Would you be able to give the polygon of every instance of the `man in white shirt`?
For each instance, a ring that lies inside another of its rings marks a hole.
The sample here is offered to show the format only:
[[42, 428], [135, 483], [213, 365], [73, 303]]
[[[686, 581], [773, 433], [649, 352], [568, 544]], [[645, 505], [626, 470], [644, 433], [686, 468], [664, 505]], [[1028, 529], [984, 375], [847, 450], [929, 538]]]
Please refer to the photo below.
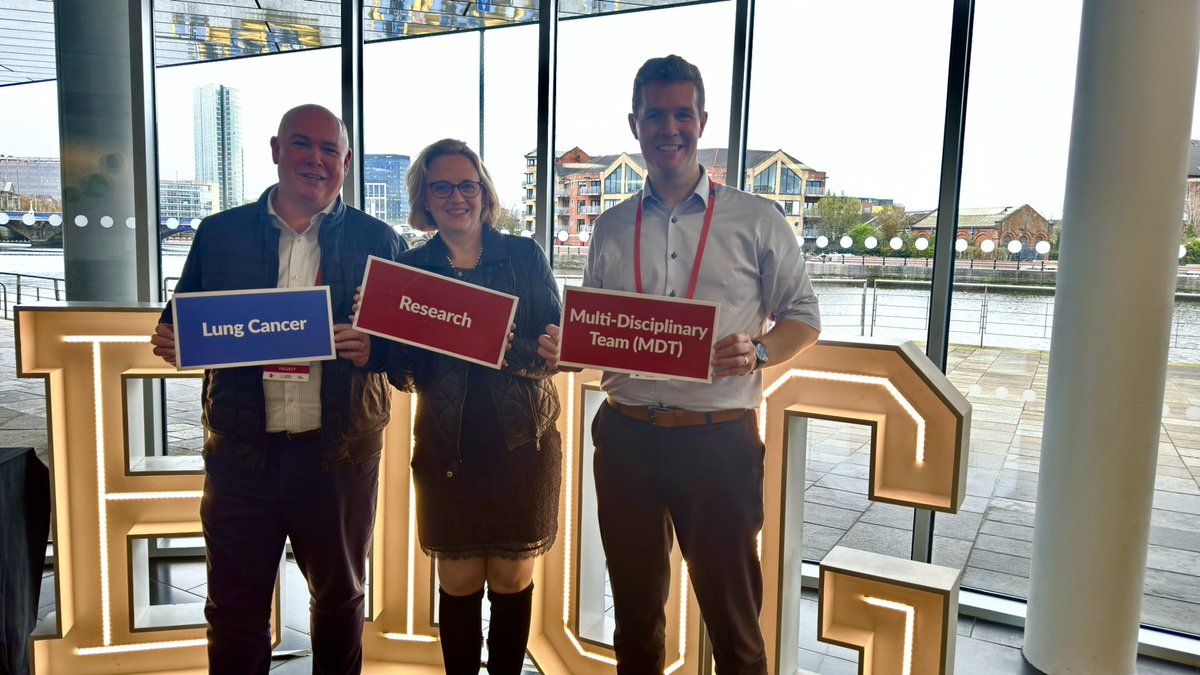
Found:
[[583, 286], [721, 302], [712, 362], [713, 383], [652, 380], [606, 371], [602, 384], [609, 397], [593, 421], [594, 459], [600, 528], [609, 570], [616, 620], [615, 644], [619, 674], [661, 673], [665, 664], [665, 606], [670, 581], [669, 559], [672, 526], [677, 535], [713, 645], [718, 674], [766, 674], [766, 655], [758, 620], [762, 599], [762, 580], [755, 542], [763, 523], [763, 448], [754, 411], [761, 401], [761, 367], [785, 361], [816, 342], [820, 329], [819, 310], [795, 237], [776, 203], [711, 181], [697, 159], [697, 144], [706, 123], [703, 82], [699, 70], [678, 55], [647, 60], [635, 77], [630, 128], [640, 144], [649, 175], [642, 193], [604, 212], [595, 224]]
[[[369, 254], [393, 261], [406, 246], [390, 226], [344, 204], [339, 195], [352, 157], [344, 124], [326, 108], [308, 104], [285, 112], [271, 146], [280, 181], [255, 202], [210, 216], [199, 226], [175, 292], [214, 291], [329, 285], [334, 319], [334, 337], [338, 360], [309, 363], [284, 375], [277, 366], [210, 369], [204, 378], [205, 484], [200, 513], [207, 550], [208, 574], [209, 669], [211, 673], [267, 673], [271, 660], [270, 615], [275, 579], [286, 538], [290, 538], [297, 563], [309, 584], [314, 672], [343, 674], [361, 672], [365, 569], [374, 519], [382, 432], [389, 419], [390, 396], [385, 374], [387, 343], [354, 331], [347, 321]], [[152, 339], [155, 354], [175, 364], [171, 306], [167, 307]]]

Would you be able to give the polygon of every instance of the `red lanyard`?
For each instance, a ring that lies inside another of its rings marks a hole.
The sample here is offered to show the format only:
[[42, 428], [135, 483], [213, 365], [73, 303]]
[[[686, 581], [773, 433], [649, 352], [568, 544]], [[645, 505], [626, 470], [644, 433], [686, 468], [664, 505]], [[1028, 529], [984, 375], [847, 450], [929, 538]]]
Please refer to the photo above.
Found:
[[[690, 279], [686, 298], [693, 299], [704, 252], [714, 210], [715, 200], [715, 186], [710, 180], [708, 202]], [[643, 209], [642, 205], [643, 197], [639, 196], [636, 214], [634, 251], [635, 285], [637, 293], [643, 293], [640, 256], [640, 248], [641, 230]]]

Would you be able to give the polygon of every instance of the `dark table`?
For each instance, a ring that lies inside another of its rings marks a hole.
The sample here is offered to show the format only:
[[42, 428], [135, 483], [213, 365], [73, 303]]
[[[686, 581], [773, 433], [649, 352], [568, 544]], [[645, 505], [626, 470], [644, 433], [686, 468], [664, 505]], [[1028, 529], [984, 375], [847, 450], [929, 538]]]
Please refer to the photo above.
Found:
[[50, 491], [48, 470], [37, 457], [33, 448], [0, 448], [0, 565], [0, 675], [25, 675], [30, 671], [29, 648], [30, 635], [36, 624], [41, 582], [50, 522]]

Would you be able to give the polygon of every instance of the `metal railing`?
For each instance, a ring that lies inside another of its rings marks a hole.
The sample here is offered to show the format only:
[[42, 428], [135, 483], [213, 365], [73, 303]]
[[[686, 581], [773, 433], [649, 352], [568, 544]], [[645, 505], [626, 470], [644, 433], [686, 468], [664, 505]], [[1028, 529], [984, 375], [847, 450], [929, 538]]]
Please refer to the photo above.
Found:
[[[950, 339], [953, 344], [1049, 351], [1053, 327], [1054, 287], [976, 283], [955, 283], [950, 321]], [[852, 335], [925, 340], [928, 321], [929, 282], [879, 279], [827, 279], [813, 279], [820, 299], [823, 331], [827, 336]], [[0, 318], [14, 319], [13, 307], [24, 302], [64, 299], [64, 280], [53, 277], [0, 271]], [[1200, 362], [1200, 293], [1176, 293], [1169, 346], [1172, 361]], [[556, 244], [555, 254], [586, 255], [588, 247]], [[162, 280], [162, 297], [168, 300], [179, 278], [170, 275]], [[578, 285], [580, 275], [568, 273], [558, 277], [560, 285]]]
[[[1053, 329], [1054, 287], [975, 283], [955, 283], [950, 319], [950, 340], [952, 344], [996, 348], [1048, 351]], [[849, 335], [885, 337], [925, 341], [927, 332], [930, 282], [875, 279], [814, 279], [821, 308], [823, 331], [826, 336]], [[1200, 362], [1200, 294], [1176, 293], [1169, 347], [1171, 361]]]
[[65, 281], [60, 278], [20, 273], [6, 272], [0, 272], [0, 279], [13, 279], [14, 291], [10, 297], [7, 284], [0, 281], [3, 291], [0, 295], [0, 317], [7, 319], [14, 319], [13, 306], [27, 302], [39, 302], [45, 300], [62, 300], [65, 290]]

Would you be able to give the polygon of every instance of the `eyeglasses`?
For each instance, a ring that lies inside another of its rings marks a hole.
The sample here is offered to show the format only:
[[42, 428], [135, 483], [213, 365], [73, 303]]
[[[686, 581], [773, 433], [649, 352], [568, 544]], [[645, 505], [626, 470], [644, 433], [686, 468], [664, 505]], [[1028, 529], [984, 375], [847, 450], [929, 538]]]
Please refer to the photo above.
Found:
[[462, 197], [470, 198], [478, 195], [481, 191], [481, 181], [465, 180], [456, 184], [445, 181], [436, 181], [428, 184], [429, 190], [435, 197], [442, 198], [446, 198], [450, 197], [456, 187]]

